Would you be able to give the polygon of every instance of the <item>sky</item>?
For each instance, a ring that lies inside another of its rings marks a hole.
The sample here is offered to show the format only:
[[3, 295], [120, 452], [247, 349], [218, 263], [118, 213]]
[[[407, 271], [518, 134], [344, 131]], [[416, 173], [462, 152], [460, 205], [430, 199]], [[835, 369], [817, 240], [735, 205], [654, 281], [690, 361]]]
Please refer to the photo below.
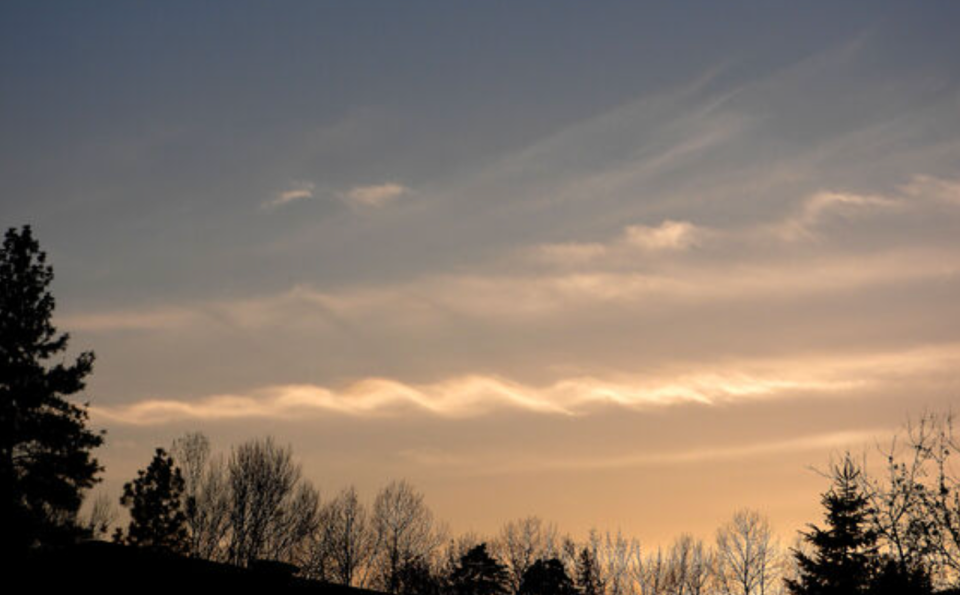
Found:
[[391, 478], [407, 478], [454, 532], [494, 533], [508, 520], [536, 514], [578, 537], [596, 526], [658, 543], [686, 531], [707, 537], [739, 507], [759, 509], [785, 537], [817, 518], [824, 479], [816, 471], [846, 449], [873, 449], [912, 416], [960, 405], [960, 4], [953, 2], [246, 2], [11, 2], [0, 4], [0, 225], [31, 225], [55, 268], [56, 326], [70, 333], [72, 353], [93, 349], [98, 359], [85, 393], [94, 427], [107, 429], [102, 492], [116, 495], [154, 451], [185, 431], [201, 430], [221, 449], [266, 434], [288, 444], [325, 497], [352, 483], [369, 499]]

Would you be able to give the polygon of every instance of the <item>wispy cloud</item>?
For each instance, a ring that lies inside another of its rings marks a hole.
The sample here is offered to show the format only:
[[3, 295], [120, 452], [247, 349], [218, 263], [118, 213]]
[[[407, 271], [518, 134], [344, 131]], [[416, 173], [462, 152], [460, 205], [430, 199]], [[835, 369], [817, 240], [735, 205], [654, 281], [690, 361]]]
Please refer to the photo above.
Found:
[[889, 197], [873, 195], [864, 195], [844, 192], [824, 191], [815, 194], [806, 199], [798, 212], [781, 223], [775, 226], [775, 232], [781, 238], [788, 241], [792, 241], [814, 237], [817, 224], [830, 214], [836, 214], [842, 216], [850, 216], [864, 211], [871, 208], [894, 208], [902, 205], [899, 201]]
[[[386, 324], [425, 328], [451, 322], [451, 316], [467, 316], [502, 324], [569, 316], [612, 305], [627, 308], [660, 305], [677, 310], [686, 306], [822, 295], [830, 293], [940, 279], [949, 280], [960, 274], [960, 253], [939, 249], [907, 249], [865, 254], [796, 257], [787, 263], [778, 260], [753, 262], [679, 263], [646, 271], [628, 269], [558, 270], [543, 272], [438, 275], [395, 284], [324, 291], [302, 285], [278, 294], [231, 301], [214, 301], [152, 309], [65, 314], [60, 320], [65, 327], [91, 331], [174, 331], [204, 323], [242, 328], [300, 327], [325, 321], [331, 316], [363, 326]], [[574, 246], [566, 256], [592, 257], [590, 247], [581, 255]]]
[[375, 185], [359, 186], [350, 189], [345, 195], [350, 202], [357, 205], [365, 207], [381, 207], [386, 205], [404, 195], [410, 193], [410, 189], [404, 185], [392, 182]]
[[284, 206], [297, 201], [313, 198], [316, 186], [313, 182], [305, 181], [300, 182], [296, 182], [288, 189], [278, 193], [271, 199], [262, 203], [262, 207], [268, 209], [272, 209]]
[[630, 244], [645, 250], [655, 251], [664, 250], [684, 250], [696, 244], [698, 232], [695, 226], [688, 222], [680, 222], [667, 220], [657, 227], [651, 227], [639, 225], [627, 227], [625, 231], [626, 241]]
[[610, 470], [725, 462], [777, 457], [793, 453], [801, 453], [831, 449], [856, 449], [872, 443], [880, 437], [891, 434], [891, 428], [874, 428], [805, 435], [787, 439], [691, 449], [609, 453], [593, 456], [571, 456], [567, 453], [561, 456], [546, 454], [518, 454], [505, 461], [503, 456], [493, 458], [478, 454], [462, 455], [447, 451], [440, 452], [432, 449], [417, 448], [407, 449], [399, 454], [403, 459], [421, 467], [443, 468], [447, 472], [460, 472], [470, 476], [510, 475], [535, 471], [573, 471]]
[[564, 266], [599, 265], [634, 259], [638, 252], [655, 255], [659, 253], [681, 252], [697, 245], [706, 232], [689, 222], [667, 220], [656, 226], [638, 225], [626, 226], [621, 236], [605, 242], [571, 242], [543, 244], [524, 249], [525, 254], [533, 262]]
[[960, 361], [960, 345], [950, 344], [899, 352], [768, 360], [762, 359], [725, 362], [721, 365], [701, 365], [697, 372], [662, 372], [644, 375], [586, 376], [564, 378], [544, 386], [526, 384], [494, 376], [478, 375], [459, 376], [429, 384], [413, 384], [385, 378], [368, 378], [340, 389], [314, 385], [281, 385], [268, 387], [245, 394], [217, 395], [193, 401], [145, 400], [129, 405], [91, 408], [92, 413], [106, 421], [124, 424], [154, 424], [185, 420], [224, 420], [240, 418], [270, 418], [295, 420], [316, 411], [356, 416], [385, 415], [412, 410], [443, 417], [473, 417], [504, 409], [551, 415], [583, 415], [598, 407], [613, 406], [639, 410], [685, 404], [713, 405], [761, 399], [777, 399], [799, 394], [840, 396], [877, 383], [910, 377], [915, 374], [954, 369]]
[[907, 183], [900, 188], [907, 196], [937, 200], [946, 203], [960, 206], [960, 180], [954, 179], [947, 179], [924, 175], [916, 175]]

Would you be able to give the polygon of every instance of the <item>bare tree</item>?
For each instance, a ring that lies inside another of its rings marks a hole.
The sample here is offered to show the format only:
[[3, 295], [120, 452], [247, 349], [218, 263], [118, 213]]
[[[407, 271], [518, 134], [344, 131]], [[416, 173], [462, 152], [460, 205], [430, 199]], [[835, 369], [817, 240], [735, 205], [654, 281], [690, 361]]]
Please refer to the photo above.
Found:
[[116, 522], [118, 515], [118, 511], [113, 499], [106, 494], [101, 492], [94, 499], [91, 505], [90, 511], [83, 524], [89, 533], [90, 537], [97, 539], [104, 539], [108, 536], [111, 526]]
[[688, 549], [687, 568], [685, 574], [685, 595], [704, 595], [709, 587], [713, 571], [714, 560], [712, 551], [700, 540], [686, 535], [680, 537], [681, 541], [686, 541]]
[[655, 559], [647, 558], [646, 565], [650, 575], [646, 580], [649, 584], [643, 593], [667, 593], [671, 595], [703, 595], [708, 587], [712, 572], [712, 555], [702, 542], [688, 534], [682, 534], [673, 542], [665, 559], [659, 551]]
[[766, 518], [752, 510], [740, 510], [735, 513], [732, 519], [718, 530], [716, 540], [716, 574], [719, 590], [726, 595], [765, 595], [773, 591], [779, 578], [779, 549]]
[[193, 556], [216, 561], [227, 561], [229, 552], [228, 541], [231, 527], [230, 523], [232, 499], [230, 489], [230, 483], [225, 462], [223, 456], [218, 454], [210, 458], [207, 462], [192, 510], [192, 517], [188, 517], [191, 527], [191, 552]]
[[558, 557], [557, 531], [554, 525], [545, 523], [535, 515], [509, 522], [503, 526], [494, 545], [494, 550], [499, 558], [507, 564], [512, 591], [516, 592], [519, 588], [523, 576], [536, 560]]
[[228, 559], [235, 564], [244, 565], [256, 559], [265, 557], [288, 562], [296, 562], [306, 541], [316, 530], [318, 519], [319, 496], [313, 487], [302, 480], [300, 467], [293, 462], [291, 449], [277, 446], [270, 437], [263, 440], [251, 440], [233, 449], [227, 468], [230, 491], [230, 505], [229, 516], [231, 529], [228, 548]]
[[862, 487], [870, 502], [872, 528], [879, 536], [888, 553], [897, 562], [902, 573], [908, 573], [917, 569], [928, 569], [939, 587], [960, 587], [960, 474], [955, 464], [960, 450], [953, 414], [926, 413], [917, 420], [908, 421], [905, 430], [895, 437], [887, 448], [881, 450], [886, 462], [884, 473], [879, 479], [864, 473]]
[[360, 501], [354, 486], [343, 490], [332, 500], [323, 506], [320, 512], [320, 526], [313, 543], [311, 555], [310, 572], [318, 578], [332, 582], [349, 586], [365, 584], [360, 573], [368, 561], [372, 552], [373, 540], [367, 516], [367, 510]]
[[597, 531], [591, 531], [589, 538], [590, 548], [595, 553], [600, 571], [600, 577], [604, 585], [607, 595], [629, 595], [635, 591], [635, 586], [642, 582], [643, 574], [643, 561], [639, 542], [635, 539], [626, 537], [619, 531], [614, 535], [607, 531], [602, 537]]
[[186, 434], [174, 440], [171, 450], [174, 460], [182, 471], [185, 487], [183, 495], [184, 505], [190, 536], [189, 551], [192, 556], [207, 559], [222, 560], [224, 556], [224, 544], [229, 528], [229, 490], [222, 457], [211, 458], [210, 440], [200, 431]]
[[670, 562], [664, 555], [660, 547], [655, 552], [643, 557], [636, 570], [636, 581], [641, 595], [667, 595], [672, 593], [673, 579], [671, 575]]
[[430, 561], [441, 540], [434, 527], [433, 515], [423, 502], [423, 496], [404, 480], [392, 482], [380, 490], [375, 500], [371, 519], [374, 536], [374, 560], [377, 586], [390, 593], [396, 593], [400, 585], [400, 572], [407, 565], [417, 561]]
[[211, 449], [209, 440], [202, 432], [191, 432], [184, 435], [174, 440], [170, 452], [176, 464], [181, 470], [184, 481], [184, 496], [189, 510], [191, 498], [195, 501], [201, 487]]

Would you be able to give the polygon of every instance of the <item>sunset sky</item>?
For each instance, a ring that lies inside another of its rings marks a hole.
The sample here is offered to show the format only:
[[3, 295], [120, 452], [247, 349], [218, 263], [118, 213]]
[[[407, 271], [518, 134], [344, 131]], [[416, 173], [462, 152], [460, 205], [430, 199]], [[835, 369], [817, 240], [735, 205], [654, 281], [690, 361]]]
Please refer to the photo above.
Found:
[[55, 268], [56, 325], [71, 334], [73, 352], [92, 348], [98, 358], [86, 392], [93, 426], [109, 432], [98, 456], [107, 469], [98, 491], [116, 495], [154, 450], [187, 430], [202, 430], [221, 451], [245, 439], [269, 435], [289, 444], [325, 497], [352, 483], [369, 499], [390, 478], [408, 478], [454, 532], [494, 533], [504, 522], [534, 513], [578, 537], [597, 526], [658, 544], [685, 530], [706, 537], [738, 507], [758, 508], [785, 537], [819, 516], [820, 475], [833, 453], [871, 448], [913, 415], [960, 405], [960, 5], [955, 2], [95, 2], [21, 2], [0, 4], [0, 222], [4, 228], [30, 223]]

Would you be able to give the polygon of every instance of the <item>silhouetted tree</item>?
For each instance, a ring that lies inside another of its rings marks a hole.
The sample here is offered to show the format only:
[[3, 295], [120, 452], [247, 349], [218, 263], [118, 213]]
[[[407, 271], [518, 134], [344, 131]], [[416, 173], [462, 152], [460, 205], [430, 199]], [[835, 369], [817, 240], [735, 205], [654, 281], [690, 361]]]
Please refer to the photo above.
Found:
[[246, 565], [257, 559], [267, 559], [286, 562], [299, 563], [306, 550], [310, 536], [316, 532], [319, 522], [319, 495], [310, 483], [302, 480], [300, 467], [293, 462], [291, 448], [278, 447], [271, 438], [245, 442], [233, 450], [228, 466], [230, 493], [229, 519], [231, 531], [228, 544], [229, 560], [235, 564]]
[[0, 520], [2, 548], [16, 550], [40, 544], [72, 539], [84, 532], [77, 520], [83, 492], [97, 481], [96, 475], [102, 469], [90, 452], [103, 443], [102, 432], [96, 433], [86, 427], [88, 417], [87, 408], [70, 402], [65, 398], [83, 391], [85, 378], [92, 370], [94, 356], [92, 352], [82, 352], [72, 364], [46, 362], [66, 350], [69, 334], [59, 334], [51, 322], [55, 301], [47, 289], [54, 275], [28, 225], [19, 230], [9, 228], [0, 251]]
[[581, 549], [576, 561], [576, 586], [583, 595], [602, 595], [604, 592], [604, 586], [600, 574], [597, 562], [596, 555], [586, 546]]
[[499, 536], [493, 544], [493, 549], [497, 554], [507, 565], [510, 576], [512, 591], [518, 590], [523, 576], [537, 559], [555, 557], [557, 553], [557, 530], [554, 525], [543, 522], [539, 517], [531, 516], [506, 523], [501, 530]]
[[407, 561], [402, 565], [398, 573], [397, 588], [398, 595], [440, 595], [443, 591], [443, 581], [431, 568], [427, 561], [419, 557]]
[[366, 509], [360, 501], [355, 488], [351, 487], [341, 491], [336, 497], [321, 508], [321, 522], [314, 554], [324, 569], [325, 579], [333, 582], [349, 586], [355, 584], [357, 572], [368, 560], [372, 552], [373, 540], [368, 521]]
[[184, 480], [181, 473], [164, 449], [157, 448], [154, 456], [146, 470], [140, 470], [136, 479], [124, 485], [121, 504], [130, 509], [130, 524], [125, 535], [119, 535], [121, 541], [131, 545], [169, 551], [180, 554], [189, 550], [187, 519], [182, 504], [182, 496], [184, 489]]
[[779, 552], [767, 519], [755, 511], [741, 510], [736, 512], [730, 521], [717, 531], [716, 546], [715, 574], [719, 588], [724, 593], [732, 595], [762, 595], [772, 591], [779, 578]]
[[230, 493], [225, 464], [222, 455], [211, 456], [209, 439], [203, 433], [195, 432], [183, 435], [174, 441], [171, 451], [175, 464], [182, 470], [185, 486], [183, 496], [184, 506], [190, 537], [189, 554], [194, 557], [222, 561], [226, 559], [226, 544], [229, 533]]
[[545, 560], [540, 559], [528, 568], [522, 579], [518, 595], [574, 595], [578, 592], [574, 586], [573, 582], [567, 574], [563, 564], [559, 559], [553, 558]]
[[109, 534], [110, 528], [116, 520], [117, 516], [117, 510], [114, 501], [106, 493], [101, 493], [93, 500], [89, 514], [86, 518], [83, 523], [88, 533], [92, 538], [99, 539], [105, 539]]
[[404, 565], [415, 559], [429, 559], [441, 542], [433, 528], [433, 515], [423, 502], [423, 496], [405, 481], [393, 481], [379, 492], [374, 502], [371, 524], [374, 537], [374, 562], [377, 587], [391, 593], [397, 593], [399, 588], [399, 572]]
[[795, 595], [853, 595], [869, 593], [876, 569], [877, 559], [877, 536], [868, 525], [868, 501], [859, 488], [861, 472], [848, 455], [841, 464], [833, 467], [833, 484], [821, 499], [825, 512], [826, 529], [811, 525], [809, 531], [803, 533], [804, 539], [813, 549], [810, 555], [799, 551], [794, 552], [798, 565], [799, 577], [787, 581], [788, 589]]
[[900, 577], [914, 575], [921, 570], [936, 575], [940, 587], [960, 587], [960, 475], [955, 462], [960, 451], [960, 439], [956, 434], [953, 414], [926, 413], [916, 420], [909, 421], [904, 432], [896, 436], [884, 454], [887, 460], [885, 477], [880, 481], [863, 474], [862, 487], [870, 502], [870, 521], [886, 554], [898, 564]]
[[631, 595], [635, 582], [641, 579], [645, 569], [641, 563], [641, 550], [639, 542], [635, 539], [626, 537], [618, 530], [616, 534], [606, 532], [602, 535], [595, 531], [591, 531], [589, 538], [590, 547], [599, 563], [600, 575], [607, 595]]
[[509, 577], [506, 567], [487, 552], [486, 544], [481, 544], [476, 546], [463, 555], [451, 574], [449, 578], [450, 591], [452, 595], [506, 595], [508, 591]]
[[[669, 559], [664, 554], [662, 549], [658, 547], [655, 552], [651, 552], [644, 556], [642, 562], [638, 567], [637, 578], [641, 592], [645, 595], [666, 595], [671, 592], [672, 582]], [[621, 587], [621, 592], [630, 592]]]
[[[706, 591], [712, 572], [712, 556], [701, 541], [688, 534], [682, 534], [672, 544], [664, 561], [661, 554], [658, 550], [659, 563], [653, 562], [654, 570], [659, 566], [662, 576], [658, 577], [661, 589], [673, 595], [702, 595]], [[648, 589], [652, 592], [656, 589]]]

